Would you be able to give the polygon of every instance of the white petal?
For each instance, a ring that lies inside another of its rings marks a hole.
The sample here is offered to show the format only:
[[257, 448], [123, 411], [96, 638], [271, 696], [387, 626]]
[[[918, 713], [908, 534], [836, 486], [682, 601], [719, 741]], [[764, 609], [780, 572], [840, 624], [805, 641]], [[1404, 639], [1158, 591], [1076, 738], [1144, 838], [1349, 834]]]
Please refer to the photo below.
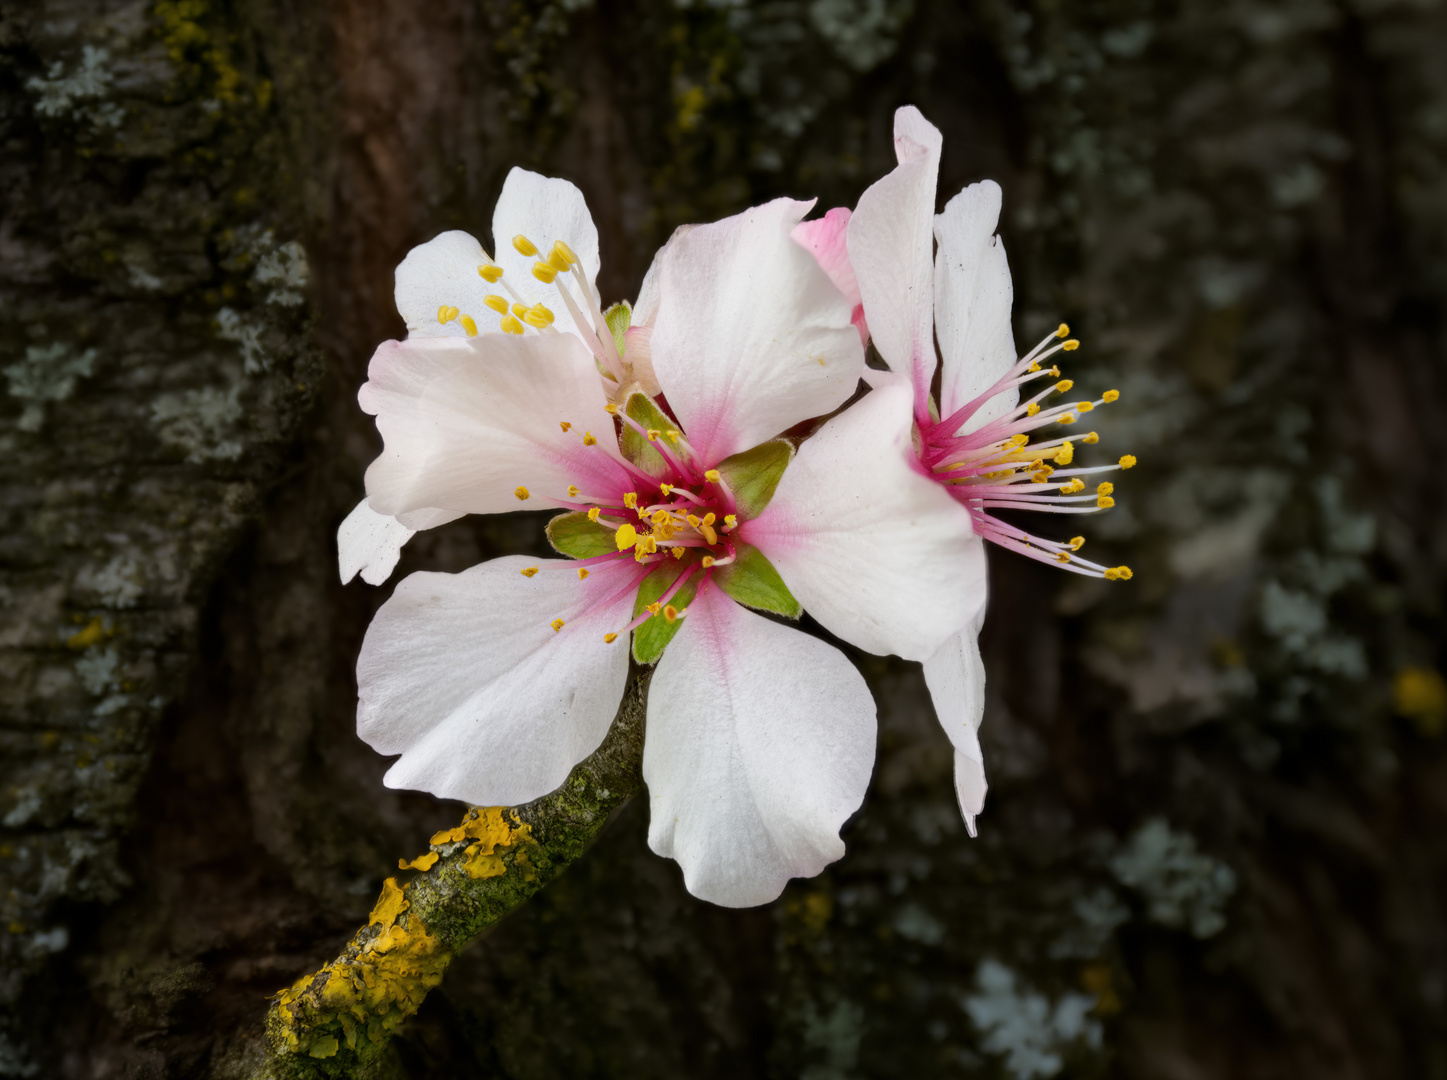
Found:
[[658, 311], [661, 283], [661, 267], [666, 257], [680, 240], [695, 228], [695, 224], [684, 224], [678, 226], [665, 244], [655, 255], [641, 285], [637, 300], [632, 309], [632, 326], [651, 327], [656, 321]]
[[400, 550], [416, 532], [391, 517], [372, 512], [365, 497], [345, 519], [338, 531], [339, 569], [342, 583], [347, 584], [360, 572], [366, 583], [379, 586], [390, 576], [400, 557]]
[[854, 393], [863, 365], [863, 353], [848, 303], [809, 253], [792, 240], [789, 233], [812, 204], [783, 198], [718, 222], [698, 226], [677, 240], [661, 271], [660, 305], [651, 344], [653, 370], [690, 443], [708, 464], [760, 443], [806, 419], [830, 413]]
[[872, 769], [875, 749], [875, 707], [863, 679], [843, 655], [829, 645], [742, 608], [711, 587], [691, 604], [681, 630], [665, 651], [650, 685], [643, 773], [650, 795], [649, 845], [655, 853], [678, 860], [691, 894], [727, 907], [748, 907], [775, 900], [791, 877], [811, 877], [845, 853], [839, 829], [862, 802]]
[[[562, 334], [517, 336], [492, 333], [469, 339], [435, 338], [384, 343], [375, 353], [359, 397], [364, 410], [375, 415], [386, 448], [367, 470], [368, 500], [378, 513], [404, 516], [431, 507], [458, 513], [492, 513], [560, 505], [570, 483], [595, 496], [614, 494], [628, 489], [628, 479], [593, 358], [573, 335]], [[590, 430], [598, 440], [596, 446], [584, 446], [583, 433]], [[514, 493], [518, 487], [528, 490], [529, 500], [520, 502]]]
[[489, 262], [478, 240], [466, 232], [450, 230], [411, 250], [395, 272], [395, 302], [411, 336], [424, 337], [445, 336], [466, 337], [461, 321], [451, 320], [444, 324], [439, 321], [439, 308], [452, 305], [473, 318], [482, 329], [495, 329], [496, 315], [484, 306], [483, 297], [497, 290], [478, 275], [478, 267]]
[[[402, 754], [385, 776], [387, 786], [417, 789], [479, 805], [516, 805], [557, 789], [573, 766], [597, 748], [617, 711], [628, 673], [627, 637], [606, 645], [602, 635], [626, 624], [631, 615], [636, 574], [600, 568], [580, 583], [570, 561], [506, 557], [455, 574], [415, 573], [404, 579], [370, 625], [358, 661], [358, 735], [381, 754]], [[535, 577], [524, 577], [519, 571], [530, 564], [544, 567]], [[566, 620], [560, 632], [549, 627], [555, 617]]]
[[935, 655], [924, 661], [923, 672], [941, 725], [955, 749], [955, 783], [958, 802], [970, 835], [976, 835], [975, 818], [983, 809], [987, 786], [978, 734], [985, 703], [985, 671], [978, 645], [978, 632], [983, 615], [962, 632], [950, 638]]
[[[995, 234], [1001, 203], [1001, 188], [991, 180], [969, 186], [952, 198], [934, 224], [938, 245], [934, 280], [936, 329], [942, 360], [941, 415], [946, 417], [988, 389], [1014, 365], [1017, 359], [1011, 325], [1013, 289], [1003, 242]], [[1018, 390], [992, 397], [961, 430], [970, 432], [1011, 411], [1018, 401]]]
[[791, 591], [809, 613], [834, 634], [867, 651], [923, 661], [979, 612], [986, 594], [983, 542], [974, 534], [967, 511], [939, 483], [922, 473], [912, 445], [911, 387], [901, 376], [878, 372], [877, 387], [806, 440], [781, 479], [772, 501], [758, 519], [742, 524], [739, 538], [758, 547], [772, 562]]
[[[562, 241], [579, 257], [582, 274], [596, 298], [596, 279], [600, 266], [598, 234], [581, 191], [566, 179], [550, 178], [516, 167], [510, 170], [494, 210], [493, 231], [497, 262], [505, 269], [503, 280], [526, 304], [542, 303], [555, 313], [557, 328], [576, 332], [572, 318], [558, 296], [558, 286], [543, 283], [531, 274], [535, 262], [545, 260], [555, 241]], [[538, 248], [538, 256], [524, 256], [515, 249], [513, 241], [518, 234], [526, 237]], [[567, 282], [586, 317], [587, 307], [583, 304], [575, 280], [570, 273], [557, 279]], [[590, 340], [594, 330], [589, 324], [582, 339]]]
[[850, 221], [847, 236], [848, 254], [856, 276], [872, 341], [891, 370], [909, 377], [918, 392], [927, 392], [935, 366], [932, 306], [932, 236], [941, 135], [913, 106], [898, 109], [895, 118], [895, 144], [899, 166], [864, 191]]

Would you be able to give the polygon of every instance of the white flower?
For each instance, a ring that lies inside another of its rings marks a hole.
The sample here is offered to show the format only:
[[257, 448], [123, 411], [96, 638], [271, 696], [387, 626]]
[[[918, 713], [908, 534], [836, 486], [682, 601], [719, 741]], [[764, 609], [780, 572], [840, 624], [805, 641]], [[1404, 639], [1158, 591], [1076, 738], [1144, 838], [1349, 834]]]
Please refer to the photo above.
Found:
[[368, 631], [358, 666], [360, 735], [382, 753], [400, 754], [385, 782], [483, 804], [517, 804], [548, 793], [604, 738], [627, 680], [629, 631], [636, 659], [659, 664], [649, 687], [643, 772], [650, 791], [650, 847], [678, 861], [693, 894], [732, 907], [767, 902], [794, 876], [813, 875], [844, 852], [838, 829], [863, 799], [875, 753], [874, 706], [862, 678], [834, 647], [748, 609], [797, 618], [803, 601], [827, 628], [851, 640], [901, 642], [918, 659], [934, 654], [981, 606], [980, 547], [963, 508], [920, 470], [910, 439], [910, 395], [885, 387], [831, 420], [797, 453], [781, 433], [841, 406], [856, 389], [864, 360], [850, 305], [790, 234], [811, 204], [782, 200], [676, 235], [651, 270], [638, 310], [655, 318], [648, 344], [661, 398], [641, 383], [620, 402], [614, 373], [586, 333], [440, 334], [381, 346], [359, 398], [385, 438], [385, 450], [367, 472], [368, 500], [375, 513], [409, 523], [417, 513], [490, 513], [539, 504], [567, 511], [548, 526], [550, 539], [570, 560], [498, 559], [456, 575], [420, 573], [404, 579]]
[[[992, 180], [970, 185], [950, 200], [942, 214], [934, 215], [941, 136], [914, 107], [904, 107], [895, 116], [896, 168], [865, 191], [852, 215], [837, 210], [800, 228], [815, 230], [806, 241], [841, 289], [855, 289], [862, 305], [861, 332], [870, 337], [891, 372], [868, 372], [875, 393], [908, 394], [913, 405], [913, 436], [920, 467], [968, 511], [974, 533], [1004, 547], [1081, 574], [1115, 580], [1132, 576], [1128, 567], [1106, 567], [1078, 557], [1084, 537], [1061, 542], [1042, 539], [995, 518], [990, 511], [1003, 508], [1084, 514], [1113, 505], [1111, 483], [1101, 483], [1088, 495], [1082, 477], [1136, 464], [1128, 454], [1116, 465], [1071, 468], [1077, 444], [1097, 443], [1096, 433], [1064, 434], [1032, 444], [1029, 433], [1050, 425], [1071, 425], [1093, 409], [1119, 397], [1112, 389], [1097, 400], [1041, 405], [1052, 394], [1065, 395], [1074, 384], [1062, 379], [1021, 405], [1018, 388], [1036, 379], [1060, 376], [1059, 368], [1043, 366], [1057, 352], [1078, 347], [1064, 324], [1023, 357], [1017, 357], [1011, 327], [1012, 284], [1003, 245], [996, 233], [1002, 191]], [[984, 605], [970, 622], [924, 661], [924, 672], [940, 721], [955, 747], [956, 791], [971, 836], [987, 790], [977, 732], [984, 705], [984, 673], [977, 642]], [[938, 408], [930, 395], [938, 361], [941, 388]], [[976, 587], [983, 597], [983, 561]]]

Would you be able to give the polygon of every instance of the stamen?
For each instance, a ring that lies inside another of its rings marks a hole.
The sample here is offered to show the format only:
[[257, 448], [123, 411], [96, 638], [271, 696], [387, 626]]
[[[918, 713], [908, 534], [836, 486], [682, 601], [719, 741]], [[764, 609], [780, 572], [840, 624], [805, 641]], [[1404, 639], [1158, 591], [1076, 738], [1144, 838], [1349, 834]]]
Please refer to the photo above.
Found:
[[583, 441], [585, 446], [593, 446], [597, 444], [597, 440], [591, 433], [591, 431], [585, 431]]
[[1081, 437], [1081, 441], [1090, 444], [1098, 443], [1099, 439], [1098, 433], [1092, 432]]
[[638, 532], [632, 524], [624, 524], [615, 531], [615, 543], [618, 551], [623, 551], [635, 546], [638, 541]]
[[1130, 469], [1136, 465], [1137, 461], [1135, 456], [1127, 454], [1122, 457], [1119, 462], [1120, 469]]
[[560, 618], [556, 618], [549, 624], [555, 633], [561, 630], [561, 629], [565, 624], [564, 620]]
[[560, 421], [560, 427], [562, 431], [566, 433], [570, 430], [572, 426], [570, 422]]
[[579, 567], [577, 570], [578, 577], [580, 581], [586, 579], [589, 575], [589, 570], [583, 567]]
[[1102, 399], [1104, 402], [1111, 403], [1119, 399], [1120, 395], [1118, 390], [1113, 389], [1105, 391], [1102, 395]]
[[490, 283], [494, 283], [500, 279], [504, 273], [503, 268], [495, 264], [489, 265], [479, 265], [476, 269], [482, 278]]
[[530, 497], [530, 493], [527, 488], [523, 486], [519, 486], [514, 493], [517, 498], [521, 501], [525, 501]]
[[468, 337], [476, 336], [478, 332], [476, 324], [472, 317], [464, 314], [460, 316], [459, 321]]
[[535, 257], [538, 253], [538, 249], [525, 235], [519, 234], [513, 238], [512, 242], [513, 246], [517, 252], [525, 257]]
[[619, 635], [615, 632], [606, 633], [603, 638], [604, 642], [610, 644], [617, 640]]
[[1063, 339], [1069, 336], [1069, 327], [1067, 323], [1062, 322], [1052, 336]]
[[570, 498], [574, 498], [580, 493], [580, 489], [574, 485], [569, 485], [568, 492]]
[[682, 613], [675, 607], [671, 603], [663, 608], [663, 614], [666, 621], [671, 624], [679, 618]]
[[1065, 351], [1073, 351], [1079, 348], [1080, 344], [1079, 340], [1072, 339], [1064, 342], [1060, 347]]
[[489, 294], [484, 297], [484, 302], [489, 308], [502, 315], [508, 314], [509, 310], [509, 304], [507, 299], [497, 294]]
[[559, 271], [548, 263], [539, 261], [541, 262], [535, 262], [532, 268], [532, 275], [537, 279], [545, 284], [549, 284], [553, 283]]
[[557, 272], [566, 272], [570, 267], [569, 260], [559, 249], [556, 242], [554, 246], [547, 258], [547, 264], [554, 268]]
[[524, 333], [524, 327], [513, 315], [507, 315], [501, 321], [501, 330], [507, 333], [520, 335]]
[[527, 578], [530, 578], [536, 575], [539, 571], [539, 567], [533, 566], [521, 570], [521, 575]]
[[576, 264], [580, 263], [580, 259], [567, 244], [560, 240], [556, 240], [553, 247], [553, 252], [559, 254], [570, 264]]
[[586, 515], [590, 521], [596, 523], [600, 515], [601, 511], [599, 507], [593, 507], [588, 510]]
[[1102, 576], [1107, 580], [1129, 580], [1133, 577], [1133, 573], [1128, 566], [1120, 566], [1105, 570]]

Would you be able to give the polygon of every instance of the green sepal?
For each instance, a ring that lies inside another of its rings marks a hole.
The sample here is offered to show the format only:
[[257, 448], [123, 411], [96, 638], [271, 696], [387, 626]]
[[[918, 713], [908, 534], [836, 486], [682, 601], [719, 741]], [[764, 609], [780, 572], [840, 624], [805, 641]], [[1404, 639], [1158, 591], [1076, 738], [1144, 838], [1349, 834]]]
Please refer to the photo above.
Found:
[[[661, 611], [633, 630], [633, 654], [636, 661], [645, 664], [655, 663], [682, 624], [682, 618], [670, 624]], [[657, 566], [641, 583], [633, 612], [634, 619], [641, 615], [647, 605], [658, 601], [673, 585], [684, 571], [697, 566], [697, 561], [680, 561], [671, 558]], [[697, 592], [697, 579], [690, 579], [668, 603], [682, 610], [692, 602]]]
[[784, 472], [794, 454], [793, 445], [786, 440], [774, 440], [734, 455], [719, 463], [717, 467], [733, 493], [742, 520], [756, 518], [769, 503]]
[[561, 553], [579, 559], [584, 559], [616, 553], [615, 533], [612, 529], [592, 521], [582, 512], [568, 512], [551, 519], [546, 527], [547, 538], [554, 548]]
[[612, 335], [618, 353], [621, 358], [625, 352], [625, 335], [631, 324], [631, 305], [626, 301], [612, 305], [604, 314], [604, 319]]
[[741, 543], [736, 546], [736, 554], [733, 562], [715, 568], [712, 579], [724, 593], [736, 601], [749, 607], [771, 612], [793, 619], [799, 618], [803, 611], [802, 606], [791, 593], [770, 561], [755, 547]]
[[[668, 467], [666, 460], [646, 437], [626, 423], [623, 428], [621, 449], [625, 457], [636, 466], [652, 475], [661, 477], [667, 473]], [[627, 415], [645, 429], [664, 431], [673, 428], [673, 424], [646, 394], [635, 392], [629, 398], [625, 408]]]

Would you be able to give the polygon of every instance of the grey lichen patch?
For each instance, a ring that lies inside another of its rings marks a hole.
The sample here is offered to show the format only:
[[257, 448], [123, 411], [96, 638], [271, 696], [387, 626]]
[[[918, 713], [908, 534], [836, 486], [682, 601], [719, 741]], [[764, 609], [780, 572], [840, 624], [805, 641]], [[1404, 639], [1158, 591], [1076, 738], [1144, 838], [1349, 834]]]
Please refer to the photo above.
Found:
[[[113, 609], [122, 609], [134, 607], [143, 594], [144, 590], [141, 566], [131, 554], [120, 554], [99, 566], [87, 566], [76, 576], [76, 589], [88, 599], [92, 599], [101, 606]], [[75, 640], [74, 635], [67, 635], [69, 640]]]
[[222, 264], [228, 268], [250, 271], [250, 284], [266, 303], [287, 307], [297, 307], [304, 301], [303, 291], [311, 278], [305, 249], [295, 240], [278, 243], [272, 229], [252, 223], [238, 228], [222, 239], [230, 247], [230, 255]]
[[193, 463], [236, 460], [243, 453], [243, 443], [235, 436], [234, 427], [243, 414], [240, 383], [226, 388], [211, 386], [164, 394], [156, 398], [151, 407], [151, 418], [161, 442], [183, 452], [187, 461]]
[[988, 1053], [1002, 1056], [1004, 1069], [1015, 1080], [1046, 1080], [1061, 1073], [1071, 1049], [1079, 1045], [1096, 1051], [1102, 1044], [1103, 1028], [1091, 1015], [1097, 999], [1084, 993], [1068, 992], [1053, 1000], [1024, 983], [1013, 969], [994, 959], [986, 959], [977, 967], [975, 991], [962, 997], [961, 1005], [981, 1034], [980, 1048]]
[[1233, 869], [1199, 850], [1195, 838], [1188, 833], [1173, 831], [1163, 817], [1149, 819], [1133, 834], [1125, 846], [1108, 860], [1110, 869], [1123, 884], [1139, 893], [1147, 903], [1147, 918], [1166, 927], [1189, 930], [1197, 938], [1208, 938], [1220, 932], [1226, 925], [1224, 910], [1238, 883]]
[[97, 354], [94, 348], [79, 349], [68, 343], [58, 342], [26, 347], [24, 359], [3, 368], [10, 396], [25, 402], [25, 408], [15, 425], [23, 432], [33, 433], [39, 432], [44, 423], [46, 403], [65, 401], [72, 395], [79, 380], [92, 375]]
[[100, 101], [110, 90], [115, 77], [110, 68], [111, 54], [106, 48], [87, 44], [82, 48], [80, 57], [70, 65], [62, 60], [53, 61], [45, 75], [33, 77], [26, 82], [26, 87], [36, 95], [35, 110], [41, 117], [54, 118], [74, 116], [99, 128], [118, 128], [125, 115], [124, 107], [112, 101]]

